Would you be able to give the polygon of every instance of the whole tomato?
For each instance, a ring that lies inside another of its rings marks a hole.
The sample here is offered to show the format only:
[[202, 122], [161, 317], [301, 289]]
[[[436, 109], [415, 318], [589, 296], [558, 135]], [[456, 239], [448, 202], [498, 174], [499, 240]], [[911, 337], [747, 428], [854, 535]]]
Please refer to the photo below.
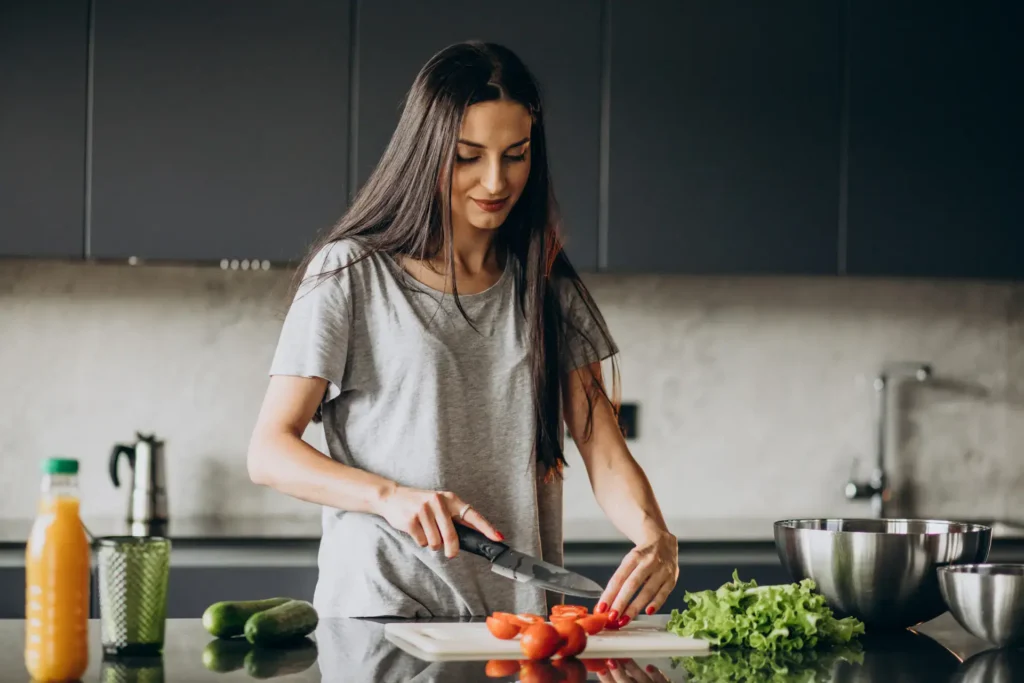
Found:
[[520, 631], [520, 626], [504, 619], [490, 616], [486, 618], [486, 625], [491, 634], [500, 639], [506, 640], [514, 638]]
[[573, 621], [555, 621], [553, 627], [564, 642], [557, 652], [562, 657], [574, 657], [584, 651], [587, 643], [587, 636], [586, 632], [581, 625]]
[[545, 622], [540, 622], [526, 627], [522, 632], [520, 643], [521, 650], [527, 658], [533, 660], [546, 659], [554, 655], [564, 644], [562, 639], [555, 627]]

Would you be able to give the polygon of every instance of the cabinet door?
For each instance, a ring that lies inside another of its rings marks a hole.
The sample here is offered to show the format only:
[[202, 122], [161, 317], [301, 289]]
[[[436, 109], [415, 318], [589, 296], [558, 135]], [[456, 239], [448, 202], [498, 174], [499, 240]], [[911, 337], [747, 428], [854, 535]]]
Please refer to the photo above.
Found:
[[199, 618], [211, 604], [224, 600], [249, 600], [283, 596], [312, 602], [318, 576], [317, 567], [242, 567], [220, 566], [198, 567], [171, 567], [168, 588], [168, 618]]
[[611, 1], [609, 218], [606, 254], [602, 264], [617, 272], [714, 273], [837, 273], [838, 241], [841, 93], [841, 26], [838, 0], [783, 0], [776, 2], [681, 0]]
[[1024, 7], [1021, 3], [939, 0], [922, 4], [905, 1], [859, 0], [851, 4], [848, 271], [852, 274], [1024, 278], [1024, 124], [1024, 88], [1020, 87], [1024, 60]]
[[261, 259], [283, 261], [300, 258], [315, 233], [338, 220], [346, 205], [350, 21], [348, 3], [337, 0], [254, 0], [246, 2], [95, 0], [93, 183], [90, 256], [101, 258], [135, 257], [177, 260]]
[[357, 182], [363, 183], [375, 167], [397, 124], [403, 99], [419, 70], [434, 53], [453, 43], [476, 38], [501, 43], [518, 54], [538, 79], [542, 88], [551, 172], [567, 235], [567, 252], [578, 269], [594, 270], [597, 260], [601, 58], [600, 3], [589, 0], [523, 0], [514, 4], [457, 0], [440, 3], [417, 0], [373, 0], [360, 2], [357, 14], [358, 75], [355, 85], [358, 114], [355, 123], [357, 134]]
[[0, 619], [23, 619], [25, 614], [25, 580], [25, 570], [23, 566], [6, 566], [0, 568]]
[[84, 0], [63, 0], [45, 3], [32, 0], [11, 0], [0, 3], [0, 256], [57, 257], [83, 257], [84, 230], [86, 121], [87, 113], [88, 2]]

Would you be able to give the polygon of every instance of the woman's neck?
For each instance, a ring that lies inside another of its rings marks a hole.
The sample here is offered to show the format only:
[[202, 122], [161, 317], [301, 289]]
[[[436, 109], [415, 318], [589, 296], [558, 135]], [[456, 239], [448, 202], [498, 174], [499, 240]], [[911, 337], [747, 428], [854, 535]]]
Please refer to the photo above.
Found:
[[[481, 230], [467, 225], [465, 230], [453, 225], [454, 238], [452, 245], [455, 278], [460, 292], [466, 294], [472, 294], [488, 289], [500, 279], [504, 266], [497, 245], [495, 231]], [[435, 255], [426, 262], [407, 257], [404, 261], [404, 267], [414, 278], [436, 289], [449, 292], [452, 290], [448, 264], [448, 245], [446, 241]]]
[[[486, 277], [488, 273], [500, 275], [502, 269], [496, 243], [496, 231], [479, 229], [469, 225], [461, 225], [457, 223], [452, 228], [454, 265], [456, 277], [466, 277], [471, 278]], [[448, 245], [446, 241], [429, 264], [438, 272], [443, 274], [448, 272]]]

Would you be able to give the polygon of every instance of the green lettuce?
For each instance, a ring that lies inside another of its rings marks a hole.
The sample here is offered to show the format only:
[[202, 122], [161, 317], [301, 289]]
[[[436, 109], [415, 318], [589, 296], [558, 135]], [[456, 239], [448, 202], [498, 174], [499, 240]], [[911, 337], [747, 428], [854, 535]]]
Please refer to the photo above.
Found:
[[838, 645], [828, 649], [807, 650], [787, 652], [765, 652], [732, 648], [716, 651], [706, 656], [676, 657], [672, 659], [673, 668], [682, 667], [688, 673], [687, 680], [691, 683], [815, 683], [832, 681], [837, 663], [844, 662], [857, 666], [862, 665], [864, 658], [862, 649], [857, 642], [844, 645]]
[[733, 580], [713, 591], [687, 592], [683, 595], [688, 607], [685, 611], [673, 610], [666, 629], [678, 635], [703, 639], [716, 647], [741, 647], [766, 652], [790, 652], [836, 644], [848, 643], [853, 637], [864, 633], [864, 624], [852, 616], [836, 620], [822, 595], [815, 592], [816, 584], [810, 578], [791, 584], [760, 586], [754, 581], [742, 582], [734, 570]]

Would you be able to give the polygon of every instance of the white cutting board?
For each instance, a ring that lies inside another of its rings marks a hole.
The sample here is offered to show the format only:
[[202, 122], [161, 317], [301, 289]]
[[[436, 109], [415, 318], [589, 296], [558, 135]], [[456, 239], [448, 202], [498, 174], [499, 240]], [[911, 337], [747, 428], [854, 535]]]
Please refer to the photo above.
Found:
[[[494, 637], [483, 622], [458, 622], [446, 623], [424, 622], [398, 622], [385, 624], [385, 636], [392, 642], [420, 658], [435, 660], [522, 659], [523, 655], [518, 638], [503, 640]], [[675, 656], [706, 654], [710, 645], [704, 640], [681, 637], [664, 630], [665, 620], [640, 618], [617, 631], [603, 631], [588, 638], [586, 650], [577, 657], [584, 658]]]

